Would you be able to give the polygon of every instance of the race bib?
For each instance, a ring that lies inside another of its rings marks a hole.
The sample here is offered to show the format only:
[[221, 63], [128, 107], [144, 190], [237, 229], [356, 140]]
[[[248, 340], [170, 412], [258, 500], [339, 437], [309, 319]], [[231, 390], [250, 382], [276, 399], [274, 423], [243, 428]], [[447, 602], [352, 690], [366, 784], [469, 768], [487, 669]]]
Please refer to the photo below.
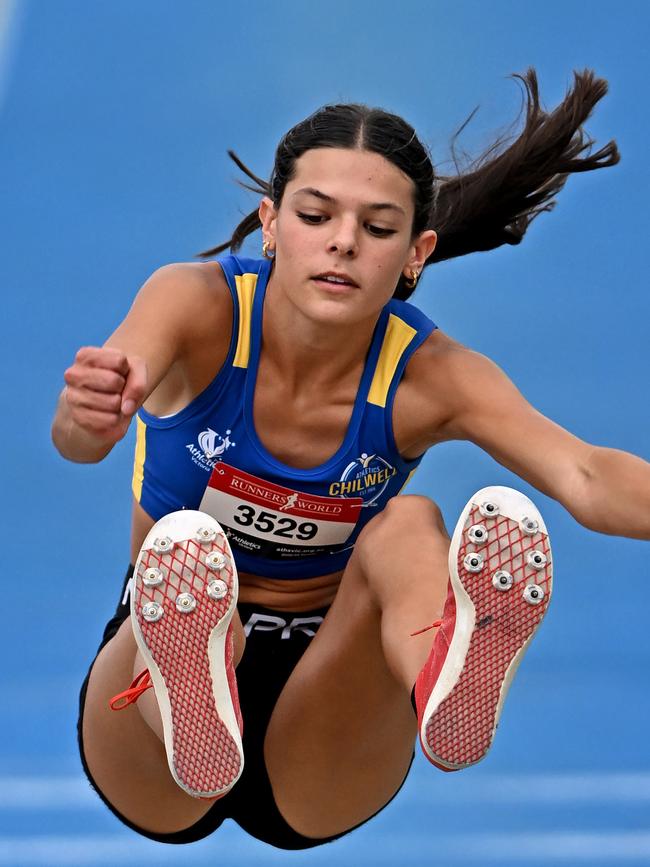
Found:
[[214, 517], [224, 529], [233, 549], [276, 560], [291, 559], [335, 553], [343, 548], [353, 532], [360, 515], [363, 502], [362, 498], [339, 498], [318, 496], [283, 487], [221, 462], [214, 468], [199, 508]]

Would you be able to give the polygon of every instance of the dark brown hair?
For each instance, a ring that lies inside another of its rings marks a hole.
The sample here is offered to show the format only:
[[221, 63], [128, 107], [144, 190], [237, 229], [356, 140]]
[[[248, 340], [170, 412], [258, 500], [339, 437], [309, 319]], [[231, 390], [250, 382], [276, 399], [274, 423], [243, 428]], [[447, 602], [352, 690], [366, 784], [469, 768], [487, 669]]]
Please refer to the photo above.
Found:
[[[244, 188], [268, 197], [279, 207], [287, 183], [294, 177], [296, 160], [308, 150], [323, 147], [361, 149], [381, 154], [413, 180], [415, 208], [412, 237], [429, 227], [438, 231], [438, 244], [425, 265], [475, 252], [494, 249], [504, 244], [519, 244], [531, 222], [537, 215], [554, 207], [554, 199], [572, 172], [588, 171], [616, 164], [621, 159], [614, 140], [592, 154], [593, 140], [581, 129], [594, 107], [607, 91], [607, 82], [588, 70], [574, 73], [574, 84], [558, 107], [550, 113], [541, 108], [536, 71], [531, 68], [525, 73], [511, 76], [522, 82], [525, 100], [523, 130], [516, 136], [501, 136], [477, 158], [462, 168], [456, 153], [456, 140], [475, 112], [473, 112], [453, 137], [451, 147], [456, 174], [436, 176], [428, 150], [419, 140], [413, 128], [399, 116], [358, 103], [326, 105], [289, 130], [278, 145], [270, 181], [264, 181], [247, 168], [231, 149], [227, 153], [256, 186], [240, 182]], [[228, 249], [237, 251], [246, 237], [261, 226], [257, 208], [236, 227], [229, 241], [197, 255], [206, 258]], [[393, 297], [405, 300], [412, 292], [401, 277]]]

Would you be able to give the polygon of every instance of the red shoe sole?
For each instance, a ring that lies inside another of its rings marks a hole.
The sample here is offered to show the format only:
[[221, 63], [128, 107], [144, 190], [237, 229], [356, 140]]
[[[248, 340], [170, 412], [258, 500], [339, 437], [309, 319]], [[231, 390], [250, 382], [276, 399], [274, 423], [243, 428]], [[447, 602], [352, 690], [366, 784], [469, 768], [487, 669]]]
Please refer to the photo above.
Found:
[[[549, 605], [552, 587], [552, 561], [547, 531], [539, 512], [528, 498], [513, 489], [495, 486], [477, 492], [463, 511], [455, 530], [449, 554], [450, 577], [456, 601], [456, 622], [447, 657], [425, 708], [420, 728], [420, 738], [425, 754], [435, 764], [445, 770], [457, 770], [474, 764], [484, 758], [492, 743], [505, 698], [517, 668]], [[478, 523], [488, 529], [488, 543], [479, 545], [469, 540], [467, 530]], [[508, 571], [514, 580], [511, 589], [500, 591], [492, 583], [496, 570]], [[480, 572], [469, 572], [464, 563], [465, 556], [475, 552], [482, 554], [484, 561]], [[532, 582], [543, 590], [543, 598], [535, 604], [526, 601], [523, 591]], [[500, 515], [486, 518], [479, 512], [479, 505], [487, 500], [500, 504]], [[527, 553], [540, 551], [548, 560], [540, 570], [527, 563]], [[519, 523], [524, 517], [536, 519], [540, 529], [532, 535], [525, 534]]]
[[[170, 770], [178, 785], [193, 797], [216, 798], [230, 790], [243, 771], [242, 729], [232, 657], [233, 652], [230, 622], [236, 607], [238, 587], [236, 568], [228, 542], [218, 523], [204, 513], [184, 510], [164, 516], [147, 536], [136, 565], [131, 592], [131, 618], [136, 641], [150, 672], [163, 721], [165, 743]], [[163, 615], [153, 623], [144, 618], [143, 607], [149, 602], [163, 607]], [[187, 614], [177, 608], [178, 594], [191, 594], [195, 601], [195, 608]], [[205, 563], [206, 554], [217, 551], [223, 555], [224, 566], [213, 571]], [[162, 572], [162, 582], [156, 586], [145, 585], [145, 573], [152, 567]], [[206, 527], [215, 533], [214, 539], [206, 544], [193, 538], [200, 527]], [[154, 551], [155, 540], [166, 537], [174, 543], [169, 552]], [[221, 598], [216, 599], [208, 595], [208, 584], [218, 578]]]

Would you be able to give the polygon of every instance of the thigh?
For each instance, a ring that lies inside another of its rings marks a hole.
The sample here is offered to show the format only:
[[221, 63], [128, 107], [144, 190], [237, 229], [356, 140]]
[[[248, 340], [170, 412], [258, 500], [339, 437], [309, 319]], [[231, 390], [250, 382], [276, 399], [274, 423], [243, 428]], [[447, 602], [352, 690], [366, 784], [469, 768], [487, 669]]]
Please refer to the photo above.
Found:
[[[337, 596], [321, 628], [287, 682], [271, 718], [265, 742], [266, 763], [278, 807], [291, 826], [305, 836], [318, 837], [339, 833], [364, 821], [386, 805], [402, 784], [411, 763], [417, 727], [409, 687], [386, 655], [387, 637], [381, 633], [389, 619], [392, 632], [408, 643], [411, 632], [440, 610], [446, 593], [448, 538], [436, 511], [422, 498], [409, 498], [408, 506], [379, 516], [366, 527], [347, 566]], [[422, 654], [414, 669], [413, 682], [428, 652], [425, 640], [417, 642]], [[376, 583], [369, 583], [369, 571], [375, 571]]]

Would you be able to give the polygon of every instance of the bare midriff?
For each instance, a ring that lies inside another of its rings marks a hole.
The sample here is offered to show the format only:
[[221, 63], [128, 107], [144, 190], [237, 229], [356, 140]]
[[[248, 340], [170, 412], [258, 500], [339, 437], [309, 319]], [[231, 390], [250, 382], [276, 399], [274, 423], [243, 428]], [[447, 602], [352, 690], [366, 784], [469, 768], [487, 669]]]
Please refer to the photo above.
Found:
[[[342, 575], [340, 571], [308, 579], [295, 579], [287, 580], [267, 578], [244, 572], [238, 572], [240, 589], [239, 594], [239, 601], [287, 612], [300, 612], [309, 611], [330, 605], [335, 597]], [[140, 548], [147, 534], [155, 522], [142, 508], [138, 503], [134, 501], [131, 546], [131, 562], [135, 563], [139, 555]]]
[[288, 612], [304, 612], [330, 606], [335, 596], [343, 573], [338, 572], [313, 578], [284, 580], [266, 578], [248, 573], [239, 573], [240, 588], [239, 601]]

